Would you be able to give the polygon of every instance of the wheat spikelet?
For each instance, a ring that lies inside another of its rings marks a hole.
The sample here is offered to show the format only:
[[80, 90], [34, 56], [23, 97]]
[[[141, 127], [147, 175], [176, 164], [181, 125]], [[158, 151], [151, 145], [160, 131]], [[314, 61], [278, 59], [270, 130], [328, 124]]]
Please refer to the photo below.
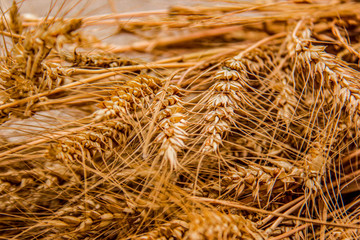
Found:
[[[0, 100], [3, 104], [34, 95], [38, 93], [56, 88], [64, 83], [64, 75], [59, 64], [45, 62], [46, 59], [54, 48], [58, 48], [64, 40], [73, 38], [73, 32], [80, 28], [82, 20], [74, 19], [69, 21], [61, 21], [52, 25], [44, 24], [41, 27], [25, 32], [25, 39], [13, 46], [10, 56], [0, 64], [0, 73], [3, 79], [1, 83], [1, 96]], [[29, 101], [26, 105], [25, 116], [31, 115], [30, 107], [34, 104], [34, 101]], [[2, 122], [6, 119], [13, 110], [9, 109], [2, 110]]]
[[[322, 189], [322, 181], [325, 176], [326, 170], [334, 160], [328, 157], [331, 153], [336, 155], [344, 151], [344, 147], [340, 143], [336, 143], [335, 139], [346, 134], [351, 134], [351, 129], [355, 128], [358, 124], [359, 92], [358, 79], [359, 73], [355, 70], [347, 66], [347, 64], [338, 59], [332, 54], [325, 52], [325, 46], [317, 45], [312, 44], [314, 40], [310, 38], [311, 32], [307, 29], [301, 33], [301, 38], [293, 36], [292, 41], [287, 47], [295, 49], [296, 56], [294, 60], [296, 64], [295, 67], [301, 76], [297, 80], [299, 85], [305, 87], [304, 92], [310, 92], [304, 96], [313, 96], [303, 103], [308, 104], [319, 112], [311, 121], [317, 122], [318, 130], [312, 129], [311, 131], [319, 131], [318, 135], [324, 137], [321, 139], [314, 139], [313, 143], [309, 144], [308, 150], [303, 159], [306, 176], [306, 181], [305, 186], [311, 193], [315, 193]], [[325, 119], [321, 112], [323, 108], [330, 112], [327, 115], [328, 119]], [[329, 138], [327, 134], [333, 135], [336, 128], [340, 130], [336, 135], [342, 133], [341, 135]], [[329, 121], [332, 117], [337, 115], [339, 116], [339, 120], [335, 122]], [[339, 129], [342, 124], [349, 130], [345, 132]], [[357, 142], [358, 137], [353, 134], [351, 142]], [[306, 80], [306, 85], [303, 84]], [[327, 127], [332, 125], [332, 128]], [[307, 134], [310, 133], [306, 130]]]
[[186, 133], [185, 128], [187, 128], [186, 116], [181, 112], [184, 112], [184, 108], [179, 97], [180, 97], [180, 89], [173, 85], [171, 85], [162, 90], [160, 90], [154, 100], [155, 109], [156, 107], [161, 109], [156, 117], [156, 121], [158, 122], [158, 131], [160, 131], [156, 137], [154, 141], [161, 144], [159, 154], [164, 156], [164, 161], [169, 161], [171, 169], [176, 169], [178, 164], [177, 157], [177, 153], [182, 150], [185, 146], [185, 142], [188, 134]]
[[[71, 175], [66, 167], [60, 164], [48, 162], [50, 163], [44, 164], [46, 168], [37, 168], [21, 170], [8, 170], [0, 173], [0, 185], [2, 196], [1, 212], [13, 212], [16, 210], [22, 209], [30, 211], [34, 211], [39, 210], [41, 205], [44, 207], [50, 205], [53, 194], [56, 194], [56, 190], [59, 188], [65, 188], [77, 182], [75, 176]], [[56, 201], [52, 202], [55, 204]]]
[[52, 144], [49, 150], [49, 155], [55, 159], [72, 162], [77, 161], [82, 162], [82, 160], [93, 160], [96, 154], [100, 153], [104, 153], [112, 149], [121, 144], [126, 143], [127, 137], [129, 134], [131, 128], [129, 124], [124, 123], [124, 121], [120, 120], [111, 120], [103, 123], [103, 124], [85, 129], [79, 133], [75, 134], [69, 136], [59, 140], [57, 144]]
[[223, 69], [217, 72], [214, 78], [215, 83], [211, 87], [208, 92], [210, 96], [208, 100], [206, 100], [206, 112], [201, 122], [205, 125], [203, 132], [206, 136], [205, 142], [202, 147], [202, 152], [208, 152], [217, 151], [222, 143], [222, 139], [227, 132], [229, 132], [237, 120], [239, 114], [248, 112], [247, 108], [254, 108], [250, 94], [254, 94], [254, 86], [258, 85], [260, 75], [264, 75], [270, 67], [267, 63], [271, 61], [271, 58], [266, 51], [261, 48], [257, 48], [243, 52], [232, 58], [223, 62]]
[[202, 215], [198, 214], [193, 216], [192, 220], [189, 224], [189, 229], [184, 238], [185, 239], [248, 239], [252, 239], [261, 240], [266, 238], [262, 231], [257, 229], [254, 224], [249, 220], [240, 215], [226, 214], [214, 211], [206, 210]]
[[86, 236], [89, 231], [100, 231], [107, 228], [120, 223], [124, 217], [125, 211], [123, 212], [120, 210], [125, 208], [126, 203], [119, 200], [111, 196], [104, 195], [97, 198], [98, 202], [91, 199], [83, 200], [76, 202], [76, 205], [60, 209], [56, 214], [57, 218], [56, 217], [57, 221], [62, 221], [68, 225], [68, 230], [73, 229], [72, 232], [74, 232], [77, 236], [81, 235]]
[[282, 79], [284, 80], [276, 81], [274, 84], [273, 89], [278, 91], [279, 92], [276, 96], [274, 101], [273, 102], [278, 108], [278, 112], [277, 114], [279, 118], [284, 120], [287, 125], [289, 125], [295, 113], [295, 110], [298, 104], [298, 100], [296, 96], [296, 92], [294, 88], [292, 87], [291, 83], [288, 79], [284, 78]]
[[46, 24], [32, 32], [27, 33], [27, 37], [26, 37], [23, 45], [23, 49], [21, 53], [21, 57], [26, 65], [25, 77], [28, 79], [32, 79], [41, 69], [40, 67], [42, 62], [48, 55], [53, 48], [61, 46], [62, 43], [59, 37], [62, 36], [66, 39], [67, 38], [73, 38], [72, 33], [81, 27], [82, 22], [78, 19], [73, 19], [67, 22], [63, 21], [57, 22], [50, 26]]
[[[302, 34], [301, 38], [294, 38], [296, 55], [298, 59], [297, 64], [299, 71], [304, 70], [308, 72], [308, 76], [317, 81], [320, 86], [325, 86], [325, 92], [327, 87], [330, 88], [331, 94], [327, 94], [333, 101], [341, 107], [345, 107], [350, 117], [350, 122], [353, 116], [358, 114], [359, 101], [360, 97], [358, 90], [358, 85], [357, 80], [359, 76], [358, 72], [348, 67], [333, 55], [325, 52], [325, 46], [316, 46], [311, 43], [310, 30], [304, 30]], [[290, 44], [289, 48], [294, 46]], [[334, 97], [330, 97], [333, 93]]]
[[[23, 29], [22, 21], [21, 17], [19, 13], [19, 10], [15, 0], [13, 0], [12, 6], [11, 6], [9, 14], [10, 18], [9, 26], [10, 28], [10, 32], [12, 32], [16, 34], [21, 34]], [[16, 37], [14, 41], [17, 42], [17, 41]]]
[[160, 79], [147, 75], [140, 75], [126, 82], [124, 85], [118, 86], [116, 90], [112, 94], [112, 96], [107, 99], [100, 104], [101, 109], [95, 112], [94, 115], [95, 121], [100, 121], [100, 120], [113, 118], [117, 116], [122, 117], [125, 115], [128, 115], [138, 107], [146, 107], [148, 104], [150, 99], [156, 94], [158, 90], [162, 87], [163, 83]]
[[[148, 104], [150, 100], [159, 89], [161, 82], [158, 78], [145, 75], [140, 75], [128, 81], [123, 85], [117, 87], [110, 96], [98, 105], [103, 108], [93, 112], [93, 121], [98, 122], [108, 119], [110, 121], [101, 122], [96, 126], [87, 128], [80, 133], [69, 136], [61, 140], [50, 148], [49, 155], [57, 159], [73, 161], [79, 161], [83, 159], [92, 160], [97, 153], [104, 153], [121, 144], [127, 143], [127, 138], [133, 125], [137, 121], [130, 116], [136, 113], [137, 108], [143, 108]], [[110, 120], [118, 117], [118, 120]]]
[[322, 187], [321, 184], [321, 177], [323, 177], [326, 171], [326, 168], [329, 162], [329, 160], [326, 156], [324, 152], [324, 148], [320, 143], [316, 142], [314, 142], [308, 151], [308, 152], [305, 156], [305, 169], [308, 176], [307, 177], [305, 185], [307, 188], [312, 190], [316, 192]]
[[[243, 58], [239, 57], [225, 65], [224, 69], [218, 72], [214, 78], [217, 82], [210, 88], [211, 96], [207, 106], [209, 106], [208, 111], [204, 117], [204, 121], [206, 126], [203, 131], [207, 136], [201, 150], [205, 152], [210, 151], [217, 151], [222, 142], [222, 137], [226, 132], [230, 131], [230, 127], [233, 122], [236, 115], [234, 111], [235, 110], [240, 108], [239, 104], [244, 101], [243, 91], [247, 84], [247, 74], [243, 68], [245, 65], [241, 62]], [[235, 70], [228, 68], [232, 66]]]
[[119, 57], [115, 55], [111, 55], [103, 53], [87, 55], [82, 53], [77, 53], [75, 50], [73, 54], [72, 54], [68, 52], [62, 52], [60, 53], [62, 58], [66, 61], [71, 63], [72, 67], [91, 68], [108, 68], [124, 66], [135, 65], [140, 64], [137, 61], [121, 57]]
[[[63, 196], [71, 196], [72, 188], [79, 185], [81, 174], [77, 175], [72, 173], [79, 172], [79, 168], [73, 167], [73, 172], [69, 172], [69, 168], [61, 164], [50, 162], [46, 162], [41, 166], [27, 170], [26, 166], [21, 167], [25, 170], [14, 169], [10, 169], [6, 171], [1, 171], [0, 175], [1, 189], [0, 211], [2, 215], [10, 215], [15, 223], [14, 225], [7, 219], [2, 218], [0, 222], [1, 235], [4, 237], [14, 234], [21, 234], [21, 228], [26, 227], [33, 227], [35, 222], [33, 217], [38, 212], [42, 212], [43, 216], [51, 214], [52, 210], [58, 208], [62, 203], [64, 197], [59, 197], [59, 192], [62, 191]], [[32, 160], [27, 166], [34, 164], [34, 160]], [[24, 217], [24, 212], [28, 213]], [[65, 223], [60, 226], [64, 227]]]
[[187, 223], [183, 221], [179, 220], [172, 220], [145, 234], [141, 236], [132, 238], [132, 239], [141, 240], [166, 239], [183, 239], [185, 234], [189, 227]]
[[224, 191], [229, 195], [233, 192], [235, 193], [235, 198], [239, 198], [240, 196], [244, 196], [251, 193], [254, 199], [259, 200], [259, 198], [266, 200], [270, 194], [279, 194], [277, 193], [285, 194], [291, 187], [302, 184], [304, 177], [304, 170], [294, 167], [288, 169], [266, 166], [252, 166], [246, 167], [238, 166], [237, 169], [229, 170], [227, 176], [223, 178], [222, 182], [223, 182]]
[[[141, 186], [141, 182], [148, 176], [148, 173], [139, 173], [135, 169], [126, 173], [121, 173], [121, 178], [128, 177], [132, 178], [133, 174], [140, 179], [127, 179], [127, 182], [118, 187], [120, 191], [113, 191], [117, 184], [107, 184], [100, 187], [89, 192], [86, 197], [79, 197], [68, 202], [72, 202], [59, 209], [53, 214], [39, 223], [37, 227], [41, 227], [54, 221], [54, 227], [51, 231], [51, 236], [62, 237], [67, 237], [71, 239], [81, 239], [87, 237], [97, 237], [112, 238], [116, 235], [118, 238], [147, 239], [155, 235], [160, 234], [166, 236], [170, 234], [175, 236], [182, 234], [186, 231], [186, 224], [182, 221], [173, 220], [170, 224], [166, 224], [158, 229], [152, 227], [164, 222], [160, 218], [172, 219], [173, 211], [179, 210], [175, 207], [171, 207], [171, 201], [164, 188], [160, 190], [165, 192], [159, 195], [156, 189], [147, 188], [146, 193], [139, 196], [138, 193], [130, 192], [136, 190], [135, 184]], [[113, 188], [110, 194], [103, 193]], [[163, 229], [167, 229], [165, 233]]]

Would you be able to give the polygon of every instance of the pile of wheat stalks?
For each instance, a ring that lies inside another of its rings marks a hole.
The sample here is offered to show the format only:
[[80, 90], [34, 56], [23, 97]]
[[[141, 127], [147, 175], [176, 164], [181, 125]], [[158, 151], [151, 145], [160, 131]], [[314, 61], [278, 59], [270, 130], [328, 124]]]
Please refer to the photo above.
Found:
[[[0, 70], [0, 134], [14, 130], [13, 135], [19, 135], [16, 141], [5, 134], [0, 135], [0, 239], [257, 239], [358, 239], [360, 235], [359, 137], [360, 89], [360, 3], [345, 1], [337, 2], [282, 1], [270, 3], [244, 3], [198, 6], [179, 6], [160, 11], [120, 13], [79, 18], [64, 16], [38, 18], [20, 14], [15, 1], [10, 9], [4, 10], [0, 27], [2, 38]], [[116, 35], [131, 34], [140, 39], [128, 46], [101, 42], [89, 33], [88, 28], [117, 26]], [[35, 117], [49, 113], [62, 113], [52, 117], [53, 124], [42, 125]], [[67, 120], [61, 119], [67, 112], [76, 112], [75, 116]], [[27, 124], [35, 122], [38, 128], [32, 132]], [[128, 57], [136, 53], [139, 57]]]

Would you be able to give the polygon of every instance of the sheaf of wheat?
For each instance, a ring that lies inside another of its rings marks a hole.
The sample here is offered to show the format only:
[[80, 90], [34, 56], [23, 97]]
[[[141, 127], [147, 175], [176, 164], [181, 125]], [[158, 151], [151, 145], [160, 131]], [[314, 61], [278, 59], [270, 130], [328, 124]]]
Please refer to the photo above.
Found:
[[124, 3], [109, 0], [105, 5], [111, 12], [100, 15], [101, 7], [87, 15], [87, 10], [98, 5], [80, 1], [74, 5], [66, 1], [55, 1], [45, 16], [29, 14], [27, 6], [34, 0], [19, 1], [4, 1], [0, 26], [1, 41], [0, 86], [0, 239], [185, 239], [189, 240], [214, 239], [297, 239], [360, 239], [359, 183], [360, 71], [360, 3], [354, 0], [306, 1], [203, 2], [199, 5], [189, 3], [160, 10], [121, 12], [119, 8]]

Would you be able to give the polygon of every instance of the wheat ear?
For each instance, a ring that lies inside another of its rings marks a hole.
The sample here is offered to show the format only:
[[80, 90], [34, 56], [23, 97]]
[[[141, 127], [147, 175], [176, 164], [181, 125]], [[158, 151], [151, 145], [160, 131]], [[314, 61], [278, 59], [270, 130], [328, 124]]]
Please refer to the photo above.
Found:
[[[77, 161], [85, 159], [90, 160], [94, 158], [97, 153], [104, 153], [123, 143], [127, 143], [127, 139], [130, 130], [136, 120], [131, 117], [136, 111], [137, 107], [142, 108], [147, 104], [149, 104], [150, 100], [160, 88], [161, 81], [158, 78], [146, 75], [139, 75], [122, 85], [117, 87], [110, 96], [98, 105], [103, 108], [94, 112], [92, 120], [95, 122], [103, 121], [94, 126], [90, 126], [80, 133], [70, 135], [64, 138], [59, 140], [57, 144], [52, 145], [49, 151], [49, 155], [56, 159], [60, 159], [66, 161]], [[111, 120], [115, 118], [119, 118], [116, 120]]]
[[[360, 74], [353, 69], [347, 66], [333, 55], [325, 52], [325, 46], [314, 46], [310, 37], [311, 33], [309, 29], [303, 31], [300, 38], [293, 36], [293, 43], [295, 45], [295, 49], [297, 60], [297, 67], [300, 71], [304, 70], [308, 72], [308, 76], [314, 79], [326, 89], [330, 89], [332, 94], [327, 94], [327, 97], [331, 99], [341, 107], [345, 107], [350, 117], [350, 121], [354, 116], [359, 116], [359, 111], [360, 95], [358, 90], [359, 86], [358, 81]], [[289, 48], [293, 48], [292, 44], [289, 44]], [[334, 98], [329, 96], [334, 95]]]
[[263, 62], [252, 58], [251, 52], [249, 53], [241, 53], [235, 57], [224, 62], [223, 69], [217, 72], [214, 78], [215, 82], [209, 91], [211, 97], [207, 103], [207, 111], [202, 121], [205, 126], [203, 132], [206, 137], [205, 141], [202, 147], [202, 151], [205, 152], [217, 151], [222, 142], [223, 135], [230, 131], [232, 125], [236, 120], [236, 115], [235, 111], [243, 108], [242, 106], [250, 102], [245, 94], [249, 86], [249, 75], [258, 72], [263, 66]]
[[117, 87], [113, 92], [111, 97], [106, 98], [100, 105], [101, 109], [96, 111], [94, 114], [95, 121], [100, 121], [104, 119], [109, 119], [117, 117], [122, 117], [125, 115], [130, 115], [132, 111], [136, 110], [136, 106], [137, 107], [145, 108], [151, 100], [163, 85], [163, 82], [158, 78], [148, 75], [141, 74], [122, 85]]
[[204, 210], [202, 215], [198, 214], [194, 215], [191, 222], [189, 224], [189, 230], [185, 235], [184, 239], [191, 240], [197, 240], [214, 239], [215, 235], [219, 239], [246, 239], [265, 240], [266, 236], [263, 232], [255, 227], [255, 223], [251, 222], [249, 219], [245, 219], [242, 215], [226, 214], [214, 211], [208, 210]]
[[182, 150], [185, 146], [185, 142], [188, 134], [185, 130], [188, 125], [186, 120], [187, 116], [183, 113], [184, 111], [180, 97], [180, 89], [174, 85], [170, 85], [164, 89], [159, 92], [154, 100], [154, 104], [161, 109], [156, 117], [158, 124], [157, 128], [159, 132], [154, 141], [161, 144], [159, 153], [164, 156], [164, 160], [170, 163], [170, 167], [175, 170], [179, 164], [177, 158], [177, 153]]

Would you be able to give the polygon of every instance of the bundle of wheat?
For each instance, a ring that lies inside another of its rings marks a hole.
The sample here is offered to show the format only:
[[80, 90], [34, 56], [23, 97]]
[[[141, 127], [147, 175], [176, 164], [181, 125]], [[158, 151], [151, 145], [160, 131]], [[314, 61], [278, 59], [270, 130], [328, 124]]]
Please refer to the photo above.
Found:
[[[173, 6], [167, 10], [110, 14], [71, 18], [72, 5], [55, 4], [48, 16], [38, 17], [22, 13], [21, 5], [14, 2], [1, 19], [0, 32], [3, 37], [0, 72], [0, 234], [2, 239], [304, 239], [359, 239], [359, 149], [360, 66], [359, 61], [360, 4], [355, 1], [320, 1], [287, 1], [227, 3], [221, 6], [204, 2], [204, 6]], [[117, 41], [101, 41], [104, 29], [114, 31], [108, 34]], [[130, 35], [137, 41], [121, 44], [116, 43]], [[42, 124], [38, 115], [54, 120], [53, 124]], [[60, 117], [63, 112], [79, 113], [66, 117]], [[23, 131], [14, 141], [11, 135]], [[109, 1], [112, 10], [118, 2]]]

